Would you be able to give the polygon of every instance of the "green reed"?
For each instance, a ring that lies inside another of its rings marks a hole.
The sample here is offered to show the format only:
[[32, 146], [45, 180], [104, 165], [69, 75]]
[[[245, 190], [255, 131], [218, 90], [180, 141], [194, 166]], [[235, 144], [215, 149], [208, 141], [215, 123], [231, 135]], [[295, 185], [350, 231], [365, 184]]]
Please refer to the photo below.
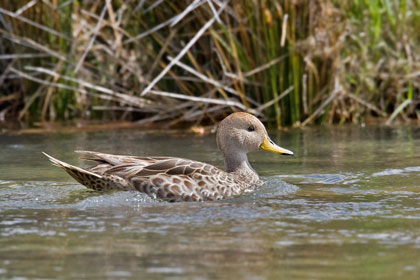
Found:
[[[156, 84], [155, 89], [185, 95], [186, 99], [149, 95], [141, 98], [140, 93], [169, 63], [169, 57], [175, 57], [221, 6], [214, 4], [213, 10], [205, 3], [189, 12], [183, 19], [172, 27], [168, 25], [149, 33], [153, 28], [188, 9], [192, 1], [165, 1], [152, 8], [156, 1], [144, 1], [143, 7], [138, 7], [138, 1], [114, 1], [107, 5], [105, 1], [71, 2], [60, 0], [53, 3], [53, 7], [40, 1], [20, 15], [59, 33], [64, 37], [26, 23], [14, 16], [1, 14], [0, 30], [13, 40], [0, 37], [3, 53], [33, 53], [32, 41], [58, 54], [54, 56], [19, 59], [13, 62], [14, 74], [25, 73], [33, 78], [7, 79], [0, 86], [3, 92], [19, 92], [23, 97], [8, 103], [0, 103], [0, 109], [10, 106], [25, 120], [63, 120], [75, 118], [99, 118], [119, 120], [165, 120], [170, 126], [184, 121], [198, 123], [215, 122], [229, 111], [264, 108], [262, 113], [269, 124], [277, 127], [315, 123], [363, 122], [371, 116], [387, 117], [389, 122], [400, 116], [404, 118], [420, 118], [419, 105], [420, 75], [415, 74], [420, 68], [419, 48], [420, 42], [420, 2], [415, 0], [297, 1], [282, 0], [274, 1], [239, 0], [229, 2], [227, 9], [220, 14], [220, 21], [213, 24], [180, 61], [193, 70], [176, 65]], [[239, 102], [243, 107], [229, 105], [219, 108], [212, 103], [187, 101], [189, 96]], [[28, 2], [19, 0], [1, 4], [1, 8], [14, 12]], [[27, 70], [27, 65], [51, 69], [57, 76]], [[106, 7], [102, 25], [95, 34], [95, 28], [104, 7]], [[286, 91], [290, 93], [268, 107], [262, 106], [276, 99]], [[85, 50], [87, 54], [79, 70], [74, 71]], [[6, 68], [11, 61], [0, 61], [1, 67]], [[213, 85], [210, 81], [220, 82], [224, 87]], [[139, 39], [133, 38], [144, 32], [148, 33]], [[43, 79], [46, 83], [40, 84], [36, 77]], [[110, 90], [120, 95], [109, 95]], [[93, 44], [87, 49], [94, 35]], [[104, 87], [107, 91], [97, 90]]]
[[[420, 58], [416, 55], [419, 51], [420, 35], [417, 31], [420, 27], [420, 2], [404, 0], [400, 1], [383, 0], [369, 1], [352, 1], [345, 10], [349, 19], [352, 34], [349, 38], [347, 46], [343, 48], [343, 57], [348, 58], [345, 67], [347, 74], [346, 83], [352, 91], [356, 92], [369, 102], [376, 104], [383, 111], [390, 114], [399, 107], [403, 117], [418, 117], [419, 104], [418, 100], [420, 84], [417, 76], [409, 75], [419, 70]], [[404, 108], [400, 107], [404, 103], [411, 105]]]

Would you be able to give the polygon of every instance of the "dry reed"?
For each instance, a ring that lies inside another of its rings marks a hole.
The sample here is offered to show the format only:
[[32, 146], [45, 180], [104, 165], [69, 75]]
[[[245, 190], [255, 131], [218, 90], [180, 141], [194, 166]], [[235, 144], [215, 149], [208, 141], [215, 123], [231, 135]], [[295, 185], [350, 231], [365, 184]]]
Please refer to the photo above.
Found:
[[419, 47], [420, 9], [418, 1], [408, 0], [399, 3], [385, 0], [371, 1], [252, 1], [248, 0], [232, 1], [210, 0], [178, 1], [63, 1], [19, 0], [0, 3], [0, 117], [10, 116], [26, 122], [62, 120], [78, 118], [87, 119], [136, 121], [143, 124], [157, 122], [172, 125], [186, 122], [195, 124], [216, 121], [231, 111], [247, 111], [257, 115], [276, 127], [291, 125], [302, 126], [313, 123], [363, 122], [370, 116], [385, 118], [389, 124], [398, 119], [420, 119], [420, 66]]

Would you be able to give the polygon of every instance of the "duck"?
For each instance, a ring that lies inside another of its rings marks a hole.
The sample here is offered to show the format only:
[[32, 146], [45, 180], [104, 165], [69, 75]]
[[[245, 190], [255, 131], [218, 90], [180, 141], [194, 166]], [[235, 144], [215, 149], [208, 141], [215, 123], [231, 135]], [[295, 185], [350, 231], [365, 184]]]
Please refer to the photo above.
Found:
[[77, 167], [59, 160], [43, 152], [53, 165], [63, 168], [68, 174], [81, 184], [92, 190], [104, 192], [112, 190], [131, 191], [137, 191], [145, 193], [154, 198], [168, 202], [194, 202], [213, 201], [233, 198], [252, 191], [261, 186], [263, 182], [248, 161], [247, 153], [262, 150], [283, 155], [293, 155], [293, 152], [279, 146], [271, 140], [263, 123], [254, 115], [244, 112], [236, 112], [229, 115], [219, 123], [216, 133], [216, 142], [223, 155], [225, 171], [209, 164], [189, 159], [174, 157], [152, 157], [117, 155], [90, 151], [74, 151], [84, 156], [82, 159], [97, 163], [93, 167], [87, 168]]

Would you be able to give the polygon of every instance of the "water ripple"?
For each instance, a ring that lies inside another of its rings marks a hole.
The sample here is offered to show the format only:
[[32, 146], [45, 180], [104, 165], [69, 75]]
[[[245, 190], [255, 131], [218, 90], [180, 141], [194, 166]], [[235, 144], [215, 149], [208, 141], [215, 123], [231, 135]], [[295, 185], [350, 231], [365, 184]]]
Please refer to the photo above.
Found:
[[415, 166], [413, 167], [407, 167], [403, 169], [387, 169], [383, 171], [374, 173], [373, 172], [372, 177], [386, 176], [395, 175], [408, 175], [408, 173], [413, 172], [420, 172], [420, 166]]

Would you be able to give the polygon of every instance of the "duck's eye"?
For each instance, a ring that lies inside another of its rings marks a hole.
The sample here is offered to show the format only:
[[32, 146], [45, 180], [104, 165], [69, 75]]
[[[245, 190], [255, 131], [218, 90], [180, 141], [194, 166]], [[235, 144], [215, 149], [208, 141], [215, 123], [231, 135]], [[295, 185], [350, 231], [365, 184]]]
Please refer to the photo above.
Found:
[[251, 125], [252, 126], [249, 126], [247, 130], [250, 132], [255, 131], [255, 127]]

